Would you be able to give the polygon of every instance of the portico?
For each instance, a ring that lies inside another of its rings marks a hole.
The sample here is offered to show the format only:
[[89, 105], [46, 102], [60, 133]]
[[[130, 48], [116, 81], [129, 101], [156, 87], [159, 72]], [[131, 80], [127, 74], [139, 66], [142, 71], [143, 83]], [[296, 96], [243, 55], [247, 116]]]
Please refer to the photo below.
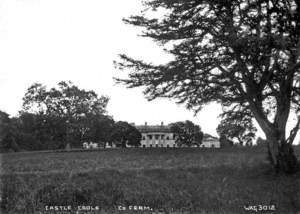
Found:
[[161, 125], [148, 126], [146, 122], [145, 125], [141, 126], [136, 126], [136, 127], [142, 134], [141, 147], [176, 147], [175, 141], [175, 137], [174, 133], [172, 133], [169, 126], [165, 126], [162, 122]]

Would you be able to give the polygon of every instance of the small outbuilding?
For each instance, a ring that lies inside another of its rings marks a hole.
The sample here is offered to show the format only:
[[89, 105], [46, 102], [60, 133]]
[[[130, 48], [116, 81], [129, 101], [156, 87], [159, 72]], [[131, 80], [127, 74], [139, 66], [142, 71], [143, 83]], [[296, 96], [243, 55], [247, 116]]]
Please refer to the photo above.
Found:
[[201, 146], [199, 147], [206, 148], [220, 148], [221, 146], [220, 147], [220, 142], [218, 138], [210, 135], [208, 134], [204, 134]]

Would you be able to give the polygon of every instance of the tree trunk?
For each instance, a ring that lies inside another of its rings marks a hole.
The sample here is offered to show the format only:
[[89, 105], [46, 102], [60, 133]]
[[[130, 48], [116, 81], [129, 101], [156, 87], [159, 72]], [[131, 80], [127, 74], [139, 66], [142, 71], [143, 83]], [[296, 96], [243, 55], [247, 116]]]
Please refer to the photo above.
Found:
[[292, 144], [287, 141], [285, 133], [286, 126], [288, 115], [287, 110], [288, 108], [276, 113], [280, 116], [276, 116], [275, 124], [268, 121], [267, 117], [264, 116], [262, 112], [261, 105], [259, 109], [254, 103], [250, 103], [250, 107], [256, 120], [266, 135], [267, 138], [269, 159], [274, 168], [277, 173], [279, 172], [290, 173], [295, 173], [299, 167], [298, 162], [293, 149]]
[[267, 139], [268, 145], [268, 150], [269, 158], [277, 173], [282, 172], [289, 173], [287, 174], [295, 173], [297, 170], [298, 166], [298, 162], [296, 157], [294, 153], [294, 150], [291, 144], [289, 144], [284, 140], [277, 137], [270, 137], [270, 135]]
[[123, 138], [121, 142], [122, 148], [126, 148], [126, 140], [124, 139]]

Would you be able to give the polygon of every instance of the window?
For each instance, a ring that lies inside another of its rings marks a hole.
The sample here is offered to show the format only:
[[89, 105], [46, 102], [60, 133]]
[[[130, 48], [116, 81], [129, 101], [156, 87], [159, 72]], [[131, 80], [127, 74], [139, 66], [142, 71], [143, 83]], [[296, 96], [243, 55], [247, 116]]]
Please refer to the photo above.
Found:
[[215, 148], [215, 145], [213, 144], [212, 143], [211, 148]]
[[161, 139], [163, 140], [164, 139], [164, 135], [161, 135]]
[[143, 145], [143, 149], [144, 148], [147, 146]]
[[151, 149], [152, 148], [152, 144], [150, 144]]
[[156, 144], [156, 147], [158, 147], [158, 144]]
[[167, 148], [169, 148], [169, 145], [167, 143]]
[[155, 135], [155, 139], [158, 140], [159, 139], [159, 135]]
[[145, 140], [145, 136], [144, 137], [143, 135], [142, 140]]
[[167, 135], [166, 140], [169, 140], [169, 136], [168, 137]]
[[152, 135], [148, 135], [148, 139], [152, 140], [150, 139], [152, 139]]

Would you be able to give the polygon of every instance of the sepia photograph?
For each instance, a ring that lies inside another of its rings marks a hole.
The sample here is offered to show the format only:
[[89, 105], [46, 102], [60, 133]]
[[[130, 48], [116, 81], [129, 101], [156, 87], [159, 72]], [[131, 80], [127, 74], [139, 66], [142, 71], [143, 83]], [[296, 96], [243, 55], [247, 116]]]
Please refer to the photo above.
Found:
[[86, 0], [0, 0], [0, 214], [275, 214], [300, 214], [300, 0], [294, 0]]

